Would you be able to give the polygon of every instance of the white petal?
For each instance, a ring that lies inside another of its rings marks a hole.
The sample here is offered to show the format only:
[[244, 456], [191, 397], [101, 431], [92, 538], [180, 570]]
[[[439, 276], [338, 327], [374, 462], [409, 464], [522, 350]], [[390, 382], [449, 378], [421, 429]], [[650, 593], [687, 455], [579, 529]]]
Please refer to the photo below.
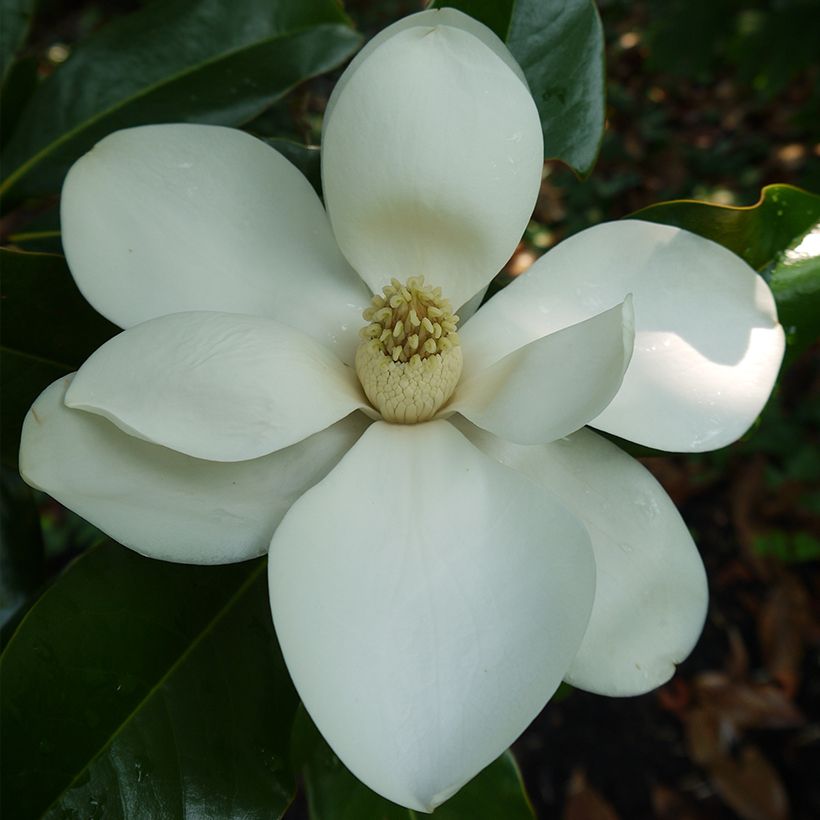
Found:
[[363, 61], [378, 47], [401, 31], [412, 28], [446, 26], [460, 29], [478, 38], [500, 58], [519, 78], [526, 88], [528, 88], [523, 71], [504, 43], [491, 29], [464, 13], [452, 8], [430, 9], [404, 17], [381, 31], [368, 41], [351, 62], [334, 87], [324, 112], [323, 129], [326, 129], [337, 100], [342, 90]]
[[580, 429], [606, 407], [618, 391], [632, 353], [634, 330], [631, 301], [630, 296], [623, 303], [599, 315], [525, 345], [459, 385], [447, 412], [457, 411], [479, 426], [508, 440], [523, 444], [546, 443]]
[[506, 749], [542, 708], [571, 662], [586, 625], [594, 587], [594, 569], [587, 533], [564, 508], [544, 497], [539, 487], [477, 451], [446, 421], [411, 426], [375, 423], [326, 479], [297, 501], [274, 535], [270, 556], [270, 593], [275, 626], [290, 673], [310, 715], [335, 752], [359, 779], [383, 796], [409, 808], [430, 812]]
[[268, 548], [273, 531], [293, 502], [307, 489], [323, 478], [359, 437], [369, 422], [357, 413], [300, 443], [261, 458], [235, 463], [212, 462], [195, 459], [124, 434], [101, 416], [67, 408], [63, 403], [70, 376], [53, 383], [37, 399], [23, 423], [20, 457], [20, 470], [26, 482], [46, 492], [121, 543], [149, 557], [185, 563], [206, 564], [233, 563], [263, 554]]
[[633, 293], [636, 333], [634, 354], [618, 395], [592, 424], [616, 435], [656, 448], [684, 451], [702, 451], [721, 447], [740, 437], [755, 420], [771, 392], [784, 351], [784, 333], [777, 321], [774, 299], [765, 281], [738, 257], [717, 244], [677, 228], [633, 220], [598, 225], [563, 242], [487, 303], [460, 331], [466, 367], [482, 368], [535, 338], [587, 318], [621, 301], [626, 293]]
[[101, 414], [129, 434], [195, 457], [220, 461], [236, 461], [259, 457], [297, 442], [325, 428], [365, 404], [353, 371], [341, 363], [324, 345], [294, 329], [265, 318], [222, 313], [192, 312], [159, 317], [128, 329], [99, 348], [80, 369], [66, 395], [67, 406]]
[[241, 131], [213, 126], [183, 124], [148, 126], [116, 132], [100, 142], [71, 168], [63, 188], [61, 212], [63, 244], [70, 268], [83, 294], [96, 309], [123, 328], [173, 312], [209, 310], [268, 316], [295, 327], [336, 348], [343, 359], [349, 359], [355, 347], [362, 307], [368, 304], [369, 294], [338, 250], [320, 200], [300, 172], [272, 148]]
[[706, 614], [708, 591], [703, 565], [687, 528], [665, 491], [642, 465], [594, 432], [583, 429], [569, 438], [543, 446], [524, 447], [507, 442], [461, 421], [459, 428], [486, 453], [541, 484], [550, 496], [558, 499], [584, 522], [592, 540], [596, 565], [596, 595], [590, 622], [579, 651], [565, 679], [574, 686], [605, 695], [637, 695], [660, 685], [672, 676], [676, 665], [690, 653], [700, 635]]
[[325, 199], [337, 241], [350, 262], [375, 292], [394, 276], [401, 280], [423, 273], [456, 306], [463, 304], [488, 283], [511, 255], [529, 219], [539, 188], [544, 154], [540, 122], [534, 102], [520, 77], [485, 42], [463, 29], [446, 25], [425, 25], [402, 29], [371, 50], [346, 76], [323, 135], [322, 165]]

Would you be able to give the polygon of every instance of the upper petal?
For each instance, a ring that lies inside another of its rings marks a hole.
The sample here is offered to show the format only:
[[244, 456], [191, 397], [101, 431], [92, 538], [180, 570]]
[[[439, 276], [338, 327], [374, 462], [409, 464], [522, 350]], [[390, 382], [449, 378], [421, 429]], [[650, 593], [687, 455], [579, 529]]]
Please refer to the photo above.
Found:
[[528, 87], [523, 71], [502, 40], [489, 28], [463, 12], [452, 8], [430, 9], [406, 16], [388, 26], [372, 37], [356, 55], [335, 85], [324, 112], [323, 129], [326, 129], [338, 98], [350, 78], [356, 71], [364, 60], [378, 47], [401, 31], [411, 28], [445, 26], [461, 29], [478, 38], [500, 58], [519, 78], [527, 89]]
[[745, 262], [718, 244], [676, 228], [632, 219], [595, 226], [562, 242], [481, 308], [460, 332], [465, 355], [476, 366], [486, 365], [535, 338], [589, 317], [621, 301], [626, 293], [633, 293], [636, 331], [634, 354], [618, 394], [592, 425], [651, 447], [683, 451], [702, 451], [724, 446], [742, 435], [757, 417], [772, 389], [783, 354], [784, 336], [769, 287]]
[[37, 398], [23, 424], [20, 455], [20, 472], [28, 483], [46, 492], [121, 543], [151, 558], [194, 564], [221, 564], [244, 560], [263, 554], [268, 548], [273, 531], [289, 507], [304, 491], [324, 477], [359, 437], [369, 422], [357, 412], [327, 429], [278, 452], [252, 460], [229, 463], [199, 460], [127, 435], [101, 416], [65, 407], [64, 398], [71, 376], [53, 383]]
[[543, 446], [520, 447], [462, 422], [458, 426], [481, 450], [539, 483], [551, 497], [558, 499], [584, 522], [592, 540], [596, 566], [596, 594], [589, 626], [565, 680], [574, 686], [605, 695], [637, 695], [666, 682], [697, 642], [705, 619], [708, 593], [704, 568], [687, 527], [664, 490], [642, 465], [591, 430], [581, 430], [568, 438]]
[[250, 459], [289, 446], [326, 427], [366, 404], [352, 370], [343, 365], [324, 345], [294, 329], [265, 318], [224, 313], [192, 312], [159, 317], [128, 329], [103, 345], [81, 367], [66, 394], [67, 406], [101, 414], [129, 434], [198, 458], [226, 461]]
[[276, 629], [290, 673], [311, 717], [340, 758], [358, 778], [383, 796], [410, 808], [430, 812], [506, 749], [541, 709], [568, 668], [586, 626], [594, 585], [594, 570], [587, 533], [561, 505], [544, 498], [540, 488], [480, 453], [446, 421], [409, 426], [374, 423], [329, 476], [295, 504], [274, 535], [269, 561], [271, 603]]
[[139, 127], [117, 132], [104, 139], [74, 165], [66, 178], [61, 203], [62, 239], [69, 266], [83, 294], [96, 309], [124, 328], [157, 316], [181, 311], [212, 310], [269, 316], [303, 330], [335, 348], [348, 361], [355, 346], [361, 311], [370, 296], [340, 253], [318, 197], [300, 172], [270, 146], [238, 130], [212, 126], [180, 124]]
[[[375, 293], [394, 276], [401, 280], [423, 273], [457, 307], [487, 284], [511, 255], [529, 219], [539, 189], [543, 155], [540, 120], [534, 103], [520, 76], [491, 47], [464, 28], [438, 24], [398, 28], [353, 65], [345, 75], [323, 135], [322, 167], [325, 198], [333, 229], [342, 251]], [[435, 14], [430, 20], [451, 18]]]
[[[459, 385], [447, 412], [457, 411], [479, 426], [508, 440], [523, 444], [545, 443], [564, 436], [582, 427], [601, 412], [617, 394], [632, 353], [634, 334], [631, 297], [623, 303], [592, 318], [546, 336], [514, 351], [478, 374], [471, 369]], [[464, 358], [469, 361], [469, 350]]]

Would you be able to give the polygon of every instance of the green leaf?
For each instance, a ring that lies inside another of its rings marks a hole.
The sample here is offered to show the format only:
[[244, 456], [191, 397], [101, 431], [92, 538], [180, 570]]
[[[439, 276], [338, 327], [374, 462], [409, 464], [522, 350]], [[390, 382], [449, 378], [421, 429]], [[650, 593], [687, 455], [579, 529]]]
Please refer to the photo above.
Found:
[[60, 255], [23, 252], [0, 248], [0, 265], [3, 271], [2, 292], [4, 314], [0, 337], [3, 347], [62, 366], [66, 372], [76, 368], [98, 347], [114, 335], [120, 332], [120, 328], [105, 319], [90, 306], [77, 287], [64, 258]]
[[771, 263], [799, 237], [803, 236], [820, 221], [820, 196], [789, 185], [776, 184], [763, 187], [758, 202], [750, 206], [728, 206], [690, 200], [677, 200], [655, 204], [633, 213], [628, 217], [680, 227], [720, 243], [738, 255], [758, 271]]
[[22, 114], [4, 156], [4, 166], [11, 170], [0, 191], [14, 189], [16, 197], [57, 192], [68, 167], [105, 135], [118, 129], [141, 124], [178, 121], [238, 125], [251, 119], [297, 83], [339, 65], [361, 42], [334, 0], [187, 0], [153, 3], [127, 17], [117, 19], [76, 48], [68, 61], [41, 85]]
[[65, 367], [0, 347], [0, 373], [2, 377], [2, 389], [0, 389], [0, 452], [3, 464], [13, 469], [17, 468], [21, 429], [26, 414], [34, 401], [44, 388], [68, 372]]
[[38, 61], [36, 57], [28, 57], [17, 61], [10, 66], [2, 85], [2, 90], [0, 94], [0, 120], [4, 125], [0, 135], [0, 146], [6, 145], [10, 134], [10, 129], [6, 124], [15, 122], [38, 86]]
[[69, 817], [126, 819], [151, 817], [248, 819], [280, 817], [291, 801], [296, 787], [287, 762], [289, 736], [297, 701], [276, 642], [269, 611], [264, 559], [223, 567], [193, 567], [148, 560], [108, 540], [80, 556], [30, 610], [0, 660], [0, 710], [4, 756], [1, 796], [3, 816], [20, 820]]
[[605, 111], [604, 31], [593, 0], [437, 0], [436, 7], [454, 7], [485, 23], [504, 41], [524, 71], [541, 118], [546, 158], [558, 158], [582, 176], [591, 171], [598, 153], [604, 129]]
[[803, 350], [820, 337], [820, 221], [809, 232], [795, 239], [787, 249], [779, 255], [768, 270], [770, 286], [777, 302], [780, 321], [790, 334], [790, 344], [793, 351], [798, 352]]
[[11, 65], [17, 52], [24, 44], [30, 29], [36, 6], [36, 0], [0, 0], [0, 86], [4, 83]]
[[776, 300], [780, 319], [790, 336], [790, 348], [793, 354], [803, 349], [820, 335], [820, 196], [789, 185], [778, 184], [763, 187], [759, 201], [752, 206], [736, 207], [684, 200], [660, 203], [638, 211], [628, 217], [672, 225], [686, 229], [724, 245], [766, 276]]
[[0, 473], [0, 619], [1, 639], [6, 633], [7, 625], [15, 620], [31, 596], [44, 580], [44, 546], [39, 517], [32, 490], [12, 470], [2, 469]]
[[3, 273], [0, 295], [3, 305], [3, 321], [0, 327], [0, 371], [2, 378], [2, 461], [15, 467], [21, 426], [29, 406], [44, 388], [59, 377], [76, 369], [96, 348], [121, 330], [95, 312], [79, 292], [62, 256], [0, 249], [0, 263]]
[[[379, 796], [359, 781], [346, 769], [323, 739], [303, 708], [299, 708], [294, 724], [292, 746], [295, 764], [302, 764], [311, 820], [420, 820], [426, 815], [399, 806]], [[533, 820], [534, 813], [514, 758], [507, 752], [485, 769], [455, 795], [435, 810], [435, 818], [445, 820]]]

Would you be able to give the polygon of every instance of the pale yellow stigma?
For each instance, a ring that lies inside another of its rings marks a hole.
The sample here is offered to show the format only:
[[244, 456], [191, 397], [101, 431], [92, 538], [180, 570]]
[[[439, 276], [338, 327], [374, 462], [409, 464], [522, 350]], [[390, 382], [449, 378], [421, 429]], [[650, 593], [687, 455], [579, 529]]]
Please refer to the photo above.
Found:
[[374, 296], [371, 305], [362, 314], [368, 325], [360, 331], [362, 340], [356, 352], [355, 365], [359, 379], [369, 400], [386, 421], [410, 424], [430, 420], [451, 396], [462, 372], [462, 354], [456, 329], [459, 317], [453, 314], [450, 303], [442, 297], [441, 289], [425, 285], [423, 276], [411, 277], [404, 286], [396, 278], [383, 288], [383, 296]]

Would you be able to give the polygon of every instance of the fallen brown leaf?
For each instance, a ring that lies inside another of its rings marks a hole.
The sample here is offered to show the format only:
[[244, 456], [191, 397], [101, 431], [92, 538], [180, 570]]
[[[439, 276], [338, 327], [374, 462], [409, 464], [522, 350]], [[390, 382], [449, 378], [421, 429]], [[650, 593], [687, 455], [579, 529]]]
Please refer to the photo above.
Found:
[[705, 820], [706, 816], [694, 800], [672, 789], [662, 785], [655, 785], [651, 792], [652, 805], [656, 820]]
[[778, 773], [755, 746], [747, 745], [742, 748], [737, 759], [727, 756], [714, 762], [709, 768], [710, 778], [716, 790], [727, 804], [744, 820], [787, 820], [789, 813], [788, 799], [785, 789]]
[[784, 573], [762, 607], [758, 619], [758, 633], [765, 666], [771, 677], [779, 683], [787, 697], [793, 698], [799, 689], [801, 681], [801, 671], [805, 648], [805, 641], [811, 619], [811, 614], [808, 596], [802, 583], [791, 573]]
[[686, 741], [690, 758], [697, 764], [704, 767], [708, 767], [725, 754], [724, 745], [721, 740], [721, 728], [719, 719], [713, 711], [702, 707], [697, 707], [690, 710], [685, 716]]
[[703, 707], [714, 714], [719, 721], [731, 724], [735, 730], [750, 729], [771, 729], [799, 727], [805, 723], [805, 718], [780, 687], [766, 683], [761, 684], [730, 680], [724, 673], [708, 672], [698, 676], [695, 681], [695, 690]]

